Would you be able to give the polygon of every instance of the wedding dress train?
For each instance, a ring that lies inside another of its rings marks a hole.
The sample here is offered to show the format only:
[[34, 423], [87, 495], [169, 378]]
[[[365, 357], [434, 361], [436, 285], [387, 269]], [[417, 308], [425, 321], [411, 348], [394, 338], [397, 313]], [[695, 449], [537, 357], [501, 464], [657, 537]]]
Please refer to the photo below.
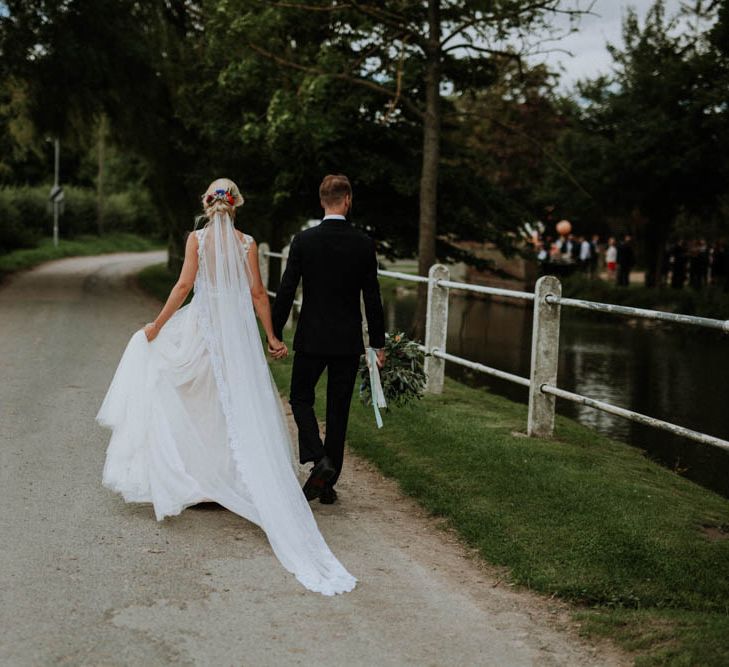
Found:
[[185, 507], [210, 499], [262, 527], [278, 559], [306, 588], [329, 596], [352, 590], [356, 582], [330, 551], [321, 535], [296, 477], [288, 428], [264, 354], [251, 298], [247, 255], [252, 238], [239, 239], [228, 215], [218, 213], [202, 230], [198, 230], [198, 268], [192, 302], [176, 312], [150, 344], [141, 330], [132, 335], [96, 419], [113, 430], [103, 472], [103, 485], [121, 494], [127, 502], [152, 502], [157, 520], [180, 513]]

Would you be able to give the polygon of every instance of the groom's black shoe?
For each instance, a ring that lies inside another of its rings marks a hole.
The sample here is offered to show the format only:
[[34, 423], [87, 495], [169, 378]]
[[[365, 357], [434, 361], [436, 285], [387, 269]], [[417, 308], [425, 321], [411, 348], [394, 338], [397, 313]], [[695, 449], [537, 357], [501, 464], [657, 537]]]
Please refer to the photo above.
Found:
[[304, 485], [303, 490], [306, 499], [310, 501], [320, 497], [327, 483], [336, 473], [336, 471], [330, 459], [325, 455], [320, 461], [316, 463], [311, 472], [309, 477]]
[[321, 504], [334, 504], [337, 500], [337, 493], [333, 487], [327, 484], [322, 490], [319, 499]]

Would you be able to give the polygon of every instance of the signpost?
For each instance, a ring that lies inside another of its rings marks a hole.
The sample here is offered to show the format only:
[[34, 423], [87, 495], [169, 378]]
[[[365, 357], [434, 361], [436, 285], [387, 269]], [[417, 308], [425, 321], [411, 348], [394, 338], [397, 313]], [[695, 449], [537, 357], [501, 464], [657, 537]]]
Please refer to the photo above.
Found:
[[59, 220], [60, 210], [64, 200], [64, 194], [63, 189], [59, 184], [60, 152], [60, 142], [57, 137], [54, 141], [54, 184], [49, 195], [49, 200], [53, 207], [53, 242], [55, 247], [58, 247], [59, 237]]

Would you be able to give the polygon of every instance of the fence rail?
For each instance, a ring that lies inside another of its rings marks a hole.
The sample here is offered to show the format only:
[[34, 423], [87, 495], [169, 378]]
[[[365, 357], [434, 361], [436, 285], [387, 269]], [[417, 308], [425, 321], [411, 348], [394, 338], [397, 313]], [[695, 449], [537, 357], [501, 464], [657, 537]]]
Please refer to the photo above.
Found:
[[679, 324], [697, 326], [719, 330], [729, 334], [729, 320], [721, 320], [652, 310], [576, 299], [547, 295], [547, 302], [551, 304], [558, 303], [563, 306], [574, 307], [592, 311], [668, 322]]
[[[712, 329], [729, 333], [729, 320], [720, 320], [562, 297], [560, 280], [553, 276], [545, 276], [538, 280], [533, 293], [458, 282], [450, 280], [449, 269], [443, 265], [437, 264], [431, 267], [428, 277], [387, 270], [377, 271], [382, 276], [413, 283], [427, 283], [428, 290], [425, 345], [418, 345], [426, 354], [425, 369], [427, 377], [426, 392], [440, 394], [443, 390], [445, 362], [452, 363], [526, 387], [529, 391], [527, 435], [538, 437], [552, 437], [554, 428], [556, 398], [566, 400], [729, 451], [729, 441], [605, 402], [562, 389], [557, 386], [561, 308], [568, 307], [616, 315]], [[510, 298], [534, 303], [530, 376], [526, 378], [451, 354], [446, 351], [449, 295], [450, 290]], [[260, 245], [260, 262], [267, 289], [269, 258], [276, 257], [281, 259], [281, 275], [284, 271], [288, 255], [288, 247], [280, 253], [271, 253], [266, 243]]]
[[441, 287], [494, 296], [499, 296], [529, 301], [534, 301], [534, 294], [532, 293], [492, 287], [456, 282], [448, 280], [439, 280], [437, 283], [438, 287]]
[[[464, 359], [460, 357], [438, 350], [432, 350], [432, 355], [442, 359], [470, 369], [478, 371], [491, 376], [518, 384], [526, 387], [530, 387], [530, 380], [526, 378], [504, 371], [493, 368], [480, 363]], [[424, 351], [426, 351], [425, 345], [418, 346]]]
[[426, 283], [430, 280], [426, 277], [399, 272], [384, 270], [378, 270], [378, 274], [382, 276], [414, 282]]

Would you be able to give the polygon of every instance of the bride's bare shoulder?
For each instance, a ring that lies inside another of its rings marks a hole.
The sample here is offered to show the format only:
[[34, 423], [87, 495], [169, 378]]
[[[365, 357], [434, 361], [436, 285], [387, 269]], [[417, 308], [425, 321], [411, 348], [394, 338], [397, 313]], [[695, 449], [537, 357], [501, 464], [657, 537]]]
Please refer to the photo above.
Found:
[[191, 232], [187, 235], [186, 246], [188, 248], [197, 248], [199, 244], [199, 230]]

